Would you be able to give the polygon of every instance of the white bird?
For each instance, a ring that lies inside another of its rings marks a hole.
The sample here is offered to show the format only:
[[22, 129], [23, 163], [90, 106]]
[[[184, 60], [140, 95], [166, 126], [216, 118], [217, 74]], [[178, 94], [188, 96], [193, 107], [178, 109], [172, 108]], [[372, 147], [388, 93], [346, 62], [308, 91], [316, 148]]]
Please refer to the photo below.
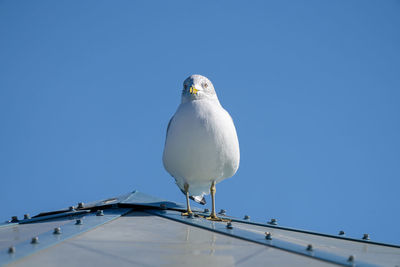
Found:
[[212, 209], [211, 216], [207, 219], [220, 220], [215, 214], [215, 201], [216, 183], [233, 176], [236, 172], [239, 166], [240, 157], [239, 144], [235, 127], [232, 119], [228, 112], [221, 106], [211, 81], [206, 77], [199, 75], [193, 75], [184, 80], [181, 103], [168, 125], [163, 157], [163, 163], [165, 168], [175, 179], [177, 185], [186, 196], [187, 210], [183, 215], [188, 215], [192, 213], [189, 202], [190, 198], [205, 205], [204, 195], [211, 193], [212, 199]]

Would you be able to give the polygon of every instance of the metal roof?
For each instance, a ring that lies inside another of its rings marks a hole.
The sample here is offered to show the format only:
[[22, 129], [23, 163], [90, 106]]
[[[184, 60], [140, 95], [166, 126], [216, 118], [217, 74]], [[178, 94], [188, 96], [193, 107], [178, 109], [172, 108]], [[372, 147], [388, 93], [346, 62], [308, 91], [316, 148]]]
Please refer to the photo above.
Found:
[[122, 266], [187, 265], [202, 266], [208, 264], [216, 264], [220, 266], [244, 265], [315, 266], [333, 265], [352, 266], [400, 266], [400, 246], [364, 240], [307, 231], [275, 225], [274, 221], [267, 224], [252, 222], [248, 219], [238, 219], [222, 214], [218, 214], [229, 222], [218, 222], [206, 220], [205, 216], [209, 215], [208, 211], [194, 210], [194, 216], [188, 217], [180, 215], [186, 209], [183, 205], [150, 196], [137, 191], [125, 195], [86, 204], [80, 203], [77, 208], [73, 207], [62, 210], [42, 213], [31, 218], [27, 216], [22, 220], [13, 220], [0, 225], [0, 265], [21, 266], [34, 265], [47, 266], [80, 265], [87, 264], [99, 266], [108, 266], [113, 263]]

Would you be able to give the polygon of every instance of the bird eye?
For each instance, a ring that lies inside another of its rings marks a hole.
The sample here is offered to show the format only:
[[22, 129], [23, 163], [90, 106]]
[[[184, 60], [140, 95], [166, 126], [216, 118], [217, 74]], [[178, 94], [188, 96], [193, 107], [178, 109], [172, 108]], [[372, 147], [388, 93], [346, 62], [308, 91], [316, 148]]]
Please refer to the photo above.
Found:
[[208, 84], [207, 83], [203, 83], [203, 88], [207, 88], [208, 86]]

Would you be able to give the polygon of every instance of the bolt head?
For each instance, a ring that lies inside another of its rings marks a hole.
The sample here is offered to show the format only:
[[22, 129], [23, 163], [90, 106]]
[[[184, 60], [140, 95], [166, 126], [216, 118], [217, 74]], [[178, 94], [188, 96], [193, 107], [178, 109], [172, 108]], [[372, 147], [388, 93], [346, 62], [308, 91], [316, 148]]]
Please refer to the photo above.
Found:
[[272, 240], [272, 236], [270, 232], [265, 232], [265, 236], [266, 234], [265, 238], [268, 240]]
[[104, 214], [103, 210], [97, 210], [96, 215], [97, 216], [104, 216]]
[[84, 208], [84, 203], [83, 202], [79, 202], [77, 208], [80, 209]]
[[75, 225], [82, 225], [82, 220], [81, 219], [77, 219]]
[[56, 235], [61, 234], [61, 228], [60, 227], [56, 227], [55, 229], [54, 227], [54, 232], [52, 233]]
[[348, 262], [354, 262], [355, 258], [355, 256], [354, 255], [350, 255], [348, 259]]
[[12, 216], [11, 221], [12, 222], [18, 222], [19, 221], [17, 216]]
[[308, 251], [313, 251], [313, 247], [312, 244], [309, 244], [306, 249]]
[[250, 216], [246, 215], [244, 216], [244, 220], [250, 220]]
[[9, 254], [15, 253], [16, 250], [14, 246], [10, 246], [8, 249], [8, 253], [11, 253]]
[[204, 211], [204, 213], [208, 213], [209, 211], [209, 209], [205, 208]]
[[31, 241], [31, 244], [35, 244], [39, 243], [39, 241], [38, 237], [33, 237]]
[[233, 229], [233, 226], [231, 222], [228, 222], [226, 226], [227, 229]]
[[345, 235], [345, 233], [342, 229], [340, 232], [339, 230], [339, 235]]
[[30, 215], [28, 214], [24, 214], [24, 220], [31, 219]]
[[362, 238], [364, 240], [370, 240], [369, 234], [364, 234]]
[[268, 224], [273, 225], [277, 225], [277, 219], [273, 218], [268, 222]]
[[226, 214], [226, 210], [225, 209], [221, 209], [219, 213], [219, 214], [224, 215]]
[[75, 207], [74, 206], [70, 206], [68, 210], [71, 211], [75, 211]]

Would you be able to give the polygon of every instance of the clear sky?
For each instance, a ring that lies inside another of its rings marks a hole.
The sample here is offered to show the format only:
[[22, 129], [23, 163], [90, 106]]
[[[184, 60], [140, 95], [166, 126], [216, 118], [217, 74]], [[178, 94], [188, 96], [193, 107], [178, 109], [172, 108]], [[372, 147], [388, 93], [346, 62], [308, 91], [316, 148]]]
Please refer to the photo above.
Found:
[[336, 234], [343, 229], [347, 236], [358, 238], [368, 232], [373, 240], [400, 244], [399, 212], [400, 162], [400, 1], [296, 1], [97, 1], [1, 1], [0, 7], [0, 221], [8, 219], [13, 215], [34, 214], [126, 193], [135, 189], [148, 194], [183, 203], [184, 197], [162, 165], [162, 154], [167, 123], [179, 104], [183, 80], [192, 74], [201, 74], [211, 78], [223, 107], [229, 111], [235, 122], [241, 147], [241, 165], [236, 176], [217, 185], [217, 209], [225, 208], [232, 216], [250, 215], [252, 220], [263, 222], [275, 217], [281, 225]]

